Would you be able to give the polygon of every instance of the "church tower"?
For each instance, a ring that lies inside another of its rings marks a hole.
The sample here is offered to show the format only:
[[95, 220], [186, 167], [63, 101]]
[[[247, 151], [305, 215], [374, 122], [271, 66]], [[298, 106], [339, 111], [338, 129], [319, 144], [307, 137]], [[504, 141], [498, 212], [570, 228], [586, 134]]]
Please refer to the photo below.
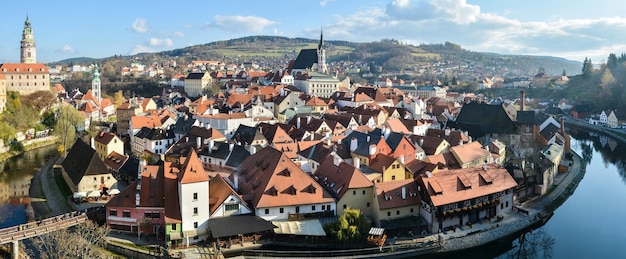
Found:
[[97, 101], [98, 105], [100, 105], [101, 99], [101, 81], [99, 76], [99, 72], [97, 63], [96, 62], [93, 74], [92, 85], [92, 94], [96, 101]]
[[20, 63], [27, 63], [31, 64], [33, 63], [37, 63], [36, 58], [36, 43], [34, 37], [33, 31], [28, 16], [27, 17], [24, 26], [21, 43], [21, 54]]
[[327, 69], [326, 60], [325, 45], [323, 37], [323, 31], [321, 31], [320, 36], [320, 41], [318, 45], [317, 51], [317, 55], [318, 59], [317, 62], [317, 66], [318, 72], [325, 73], [327, 73], [328, 67]]

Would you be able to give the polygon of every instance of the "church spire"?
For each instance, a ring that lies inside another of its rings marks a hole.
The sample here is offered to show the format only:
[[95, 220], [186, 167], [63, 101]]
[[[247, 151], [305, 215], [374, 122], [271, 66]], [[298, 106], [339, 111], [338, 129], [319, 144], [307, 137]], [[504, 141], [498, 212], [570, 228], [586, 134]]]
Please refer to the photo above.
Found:
[[27, 14], [22, 35], [21, 45], [21, 49], [20, 62], [23, 63], [37, 63], [36, 58], [36, 43], [34, 39], [34, 35], [29, 18]]
[[317, 71], [321, 73], [327, 73], [326, 57], [325, 49], [325, 45], [323, 37], [323, 30], [321, 27], [320, 34], [320, 41], [318, 45], [317, 54], [318, 59], [317, 62]]

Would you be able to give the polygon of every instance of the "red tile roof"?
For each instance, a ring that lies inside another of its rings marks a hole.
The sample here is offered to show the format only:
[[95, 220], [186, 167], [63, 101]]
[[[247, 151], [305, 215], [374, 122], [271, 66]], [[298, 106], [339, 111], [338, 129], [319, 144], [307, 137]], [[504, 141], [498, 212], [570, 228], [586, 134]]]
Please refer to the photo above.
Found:
[[[509, 189], [518, 186], [516, 182], [504, 167], [494, 164], [487, 164], [485, 169], [481, 166], [462, 169], [439, 170], [438, 172], [428, 177], [424, 175], [420, 175], [420, 179], [423, 183], [422, 188], [426, 188], [430, 199], [435, 207], [456, 202], [477, 198]], [[458, 184], [463, 182], [463, 186]], [[460, 180], [460, 176], [464, 177]]]
[[305, 204], [315, 204], [333, 202], [335, 201], [331, 194], [329, 193], [295, 163], [288, 158], [285, 154], [271, 147], [266, 147], [245, 159], [239, 167], [238, 173], [239, 190], [246, 201], [250, 201], [253, 206], [257, 208], [264, 207], [270, 207], [289, 206]]
[[407, 179], [405, 180], [400, 180], [378, 183], [375, 184], [375, 190], [380, 209], [387, 209], [404, 207], [411, 206], [419, 206], [421, 203], [421, 199], [417, 189], [417, 185], [413, 179]]

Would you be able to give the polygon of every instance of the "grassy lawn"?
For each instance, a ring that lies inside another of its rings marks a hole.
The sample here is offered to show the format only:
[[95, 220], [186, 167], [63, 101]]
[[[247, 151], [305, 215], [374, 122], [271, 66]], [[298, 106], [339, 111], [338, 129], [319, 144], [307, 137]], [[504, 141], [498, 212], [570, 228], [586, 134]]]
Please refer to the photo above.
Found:
[[55, 175], [54, 179], [60, 191], [64, 198], [69, 196], [73, 194], [72, 193], [71, 191], [64, 180], [65, 179], [61, 176], [63, 175]]

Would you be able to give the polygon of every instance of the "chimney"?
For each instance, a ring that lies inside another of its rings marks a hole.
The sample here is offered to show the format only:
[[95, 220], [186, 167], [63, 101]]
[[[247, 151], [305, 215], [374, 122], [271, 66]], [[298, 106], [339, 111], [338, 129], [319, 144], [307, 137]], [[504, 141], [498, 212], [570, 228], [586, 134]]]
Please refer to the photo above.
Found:
[[358, 169], [360, 168], [360, 159], [359, 157], [355, 157], [353, 160], [353, 166]]
[[91, 137], [90, 140], [90, 145], [92, 149], [95, 149], [94, 137]]
[[310, 124], [311, 120], [311, 116], [309, 116], [311, 115], [307, 116], [307, 124]]
[[214, 139], [209, 139], [208, 144], [208, 148], [207, 146], [208, 152], [209, 153], [211, 153], [213, 149], [214, 145]]
[[206, 128], [208, 131], [211, 127], [210, 123], [206, 123]]
[[406, 186], [403, 186], [402, 189], [402, 198], [403, 200], [406, 199]]
[[200, 150], [202, 143], [202, 138], [199, 136], [197, 136], [196, 139], [197, 150]]
[[238, 191], [238, 178], [239, 178], [238, 174], [238, 170], [234, 170], [233, 175], [234, 175], [233, 178], [233, 185], [234, 185], [233, 187], [235, 191]]
[[297, 117], [297, 126], [296, 124], [298, 130], [299, 129], [301, 128], [301, 117]]
[[358, 142], [357, 138], [353, 137], [351, 140], [350, 147], [350, 151], [353, 152], [358, 148]]
[[250, 155], [254, 155], [256, 152], [256, 147], [253, 145], [251, 145], [249, 149], [249, 151]]
[[560, 131], [561, 135], [565, 136], [563, 135], [565, 135], [565, 122], [564, 122], [565, 120], [563, 116], [560, 121]]
[[369, 143], [370, 141], [370, 137], [371, 136], [367, 135], [366, 142]]
[[424, 143], [424, 139], [422, 138], [423, 139], [419, 139], [419, 146], [422, 147]]
[[413, 135], [420, 135], [418, 134], [419, 132], [419, 126], [413, 126]]
[[376, 148], [377, 146], [373, 144], [372, 143], [369, 147], [369, 154], [370, 156], [374, 156], [376, 153]]
[[311, 133], [310, 136], [310, 141], [313, 141], [315, 136], [314, 133]]
[[339, 166], [341, 162], [341, 158], [337, 155], [333, 155], [333, 160], [334, 158], [333, 162], [336, 167], [340, 167]]
[[447, 127], [444, 131], [446, 137], [449, 137], [451, 133], [451, 130], [448, 128]]
[[235, 143], [234, 145], [234, 143], [229, 143], [229, 152], [232, 152], [234, 148]]
[[400, 163], [404, 165], [405, 163], [405, 159], [404, 155], [400, 156], [399, 159]]
[[326, 133], [327, 145], [330, 146], [332, 145], [332, 140], [330, 134], [331, 133]]
[[337, 145], [341, 145], [342, 143], [342, 138], [338, 138], [340, 139], [337, 139]]
[[525, 95], [524, 90], [520, 91], [519, 90], [520, 100], [520, 111], [524, 111], [524, 103], [526, 100], [526, 93]]
[[430, 178], [431, 176], [431, 172], [430, 171], [426, 171], [425, 174], [427, 178]]

